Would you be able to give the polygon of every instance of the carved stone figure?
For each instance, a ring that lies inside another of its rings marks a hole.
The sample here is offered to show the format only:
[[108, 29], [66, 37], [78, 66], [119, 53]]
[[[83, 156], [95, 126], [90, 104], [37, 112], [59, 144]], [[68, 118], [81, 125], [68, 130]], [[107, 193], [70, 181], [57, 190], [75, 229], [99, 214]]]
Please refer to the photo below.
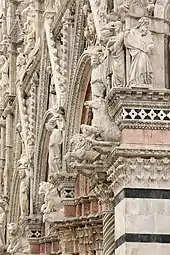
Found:
[[29, 0], [27, 5], [26, 6], [23, 10], [21, 14], [21, 16], [23, 23], [27, 22], [28, 19], [31, 19], [32, 21], [34, 20], [36, 15], [35, 10], [35, 4], [34, 0]]
[[22, 146], [22, 151], [20, 159], [18, 161], [18, 168], [27, 168], [29, 163], [29, 159], [27, 154], [26, 151], [25, 145], [24, 136], [21, 123], [18, 123], [16, 127], [16, 129], [19, 134], [21, 140]]
[[64, 125], [64, 120], [63, 115], [58, 111], [55, 115], [55, 110], [54, 112], [55, 116], [50, 119], [46, 124], [46, 128], [48, 131], [52, 131], [51, 136], [50, 134], [49, 149], [49, 160], [48, 158], [49, 165], [49, 169], [51, 173], [61, 172], [62, 152], [63, 135]]
[[27, 18], [27, 20], [24, 25], [24, 30], [25, 34], [24, 39], [24, 46], [25, 44], [24, 53], [25, 55], [29, 55], [29, 54], [34, 47], [35, 43], [36, 36], [35, 21], [30, 18]]
[[1, 86], [2, 90], [6, 93], [8, 93], [9, 84], [9, 80], [8, 71], [9, 70], [8, 61], [6, 57], [4, 55], [0, 55], [0, 76]]
[[6, 56], [9, 44], [9, 40], [7, 35], [5, 35], [4, 34], [3, 39], [0, 44], [0, 51]]
[[22, 168], [20, 170], [19, 168], [20, 180], [21, 178], [20, 187], [20, 202], [21, 216], [28, 215], [29, 211], [29, 178], [26, 173], [26, 170]]
[[95, 44], [96, 38], [96, 30], [95, 28], [93, 15], [90, 9], [89, 5], [84, 5], [83, 8], [84, 14], [87, 18], [87, 23], [85, 24], [87, 24], [85, 28], [84, 35], [87, 41], [87, 47]]
[[62, 208], [61, 199], [59, 195], [58, 189], [52, 183], [48, 182], [41, 182], [39, 188], [39, 195], [44, 195], [44, 203], [41, 208], [41, 213], [42, 211], [44, 215], [43, 218], [44, 222], [47, 221], [52, 221], [56, 219], [57, 218], [55, 217], [60, 218], [63, 216], [60, 209]]
[[119, 87], [124, 85], [125, 81], [125, 68], [124, 57], [125, 59], [124, 50], [124, 40], [123, 25], [121, 21], [116, 21], [115, 23], [114, 21], [115, 35], [116, 36], [112, 36], [109, 40], [107, 44], [106, 50], [108, 51], [108, 67], [107, 76], [110, 76], [111, 74], [112, 80], [112, 87]]
[[17, 80], [21, 81], [19, 82], [22, 83], [25, 72], [26, 58], [25, 54], [21, 51], [21, 48], [18, 49], [18, 54], [16, 63], [17, 69]]
[[86, 129], [86, 130], [93, 135], [94, 139], [103, 141], [107, 141], [118, 142], [120, 139], [120, 132], [116, 124], [115, 123], [110, 121], [109, 116], [107, 112], [107, 108], [106, 106], [105, 99], [101, 98], [97, 98], [96, 100], [92, 101], [87, 101], [86, 100], [85, 105], [91, 107], [93, 112], [93, 117], [92, 124], [91, 126], [87, 125], [84, 125], [84, 129]]
[[154, 12], [156, 0], [150, 0], [150, 2], [148, 6], [146, 8], [149, 16], [154, 16]]
[[22, 230], [21, 230], [20, 226], [14, 223], [9, 223], [7, 227], [7, 231], [10, 244], [9, 245], [7, 249], [7, 252], [12, 254], [17, 253], [22, 253], [26, 254], [30, 253], [30, 250], [28, 241], [23, 236]]
[[27, 71], [29, 71], [30, 67], [34, 61], [38, 53], [40, 46], [40, 38], [39, 38], [36, 43], [34, 47], [31, 46], [32, 45], [34, 44], [30, 44], [30, 48], [31, 49], [28, 49], [32, 51], [29, 51], [29, 56], [27, 57], [29, 57], [25, 67], [26, 72]]
[[87, 138], [91, 136], [91, 133], [86, 130], [87, 129], [83, 130], [83, 134], [79, 134], [75, 135], [71, 138], [70, 143], [72, 147], [72, 151], [67, 153], [64, 158], [66, 159], [64, 160], [70, 159], [68, 158], [74, 159], [74, 163], [70, 165], [74, 166], [75, 164], [79, 164], [83, 162], [86, 163], [84, 162], [92, 163], [98, 159], [99, 155], [99, 153], [94, 150], [93, 151], [93, 146], [92, 142]]
[[99, 49], [94, 49], [92, 53], [91, 54], [91, 64], [92, 68], [91, 81], [92, 95], [92, 99], [94, 99], [100, 97], [104, 97], [106, 89], [106, 85], [105, 70], [104, 60], [102, 50], [98, 48]]
[[4, 246], [5, 244], [5, 219], [6, 221], [5, 216], [6, 218], [5, 214], [5, 211], [3, 207], [2, 206], [1, 204], [0, 207], [0, 247]]
[[110, 38], [111, 37], [113, 36], [115, 23], [114, 21], [111, 21], [106, 24], [106, 25], [101, 28], [101, 30], [100, 43], [105, 46], [106, 46]]
[[151, 63], [150, 56], [154, 47], [152, 36], [149, 30], [149, 20], [145, 17], [144, 17], [139, 20], [139, 25], [138, 25], [134, 28], [133, 28], [128, 32], [127, 33], [125, 37], [125, 45], [129, 50], [131, 57], [132, 57], [130, 71], [130, 77], [129, 84], [135, 86], [142, 86], [149, 85], [152, 83], [153, 73]]

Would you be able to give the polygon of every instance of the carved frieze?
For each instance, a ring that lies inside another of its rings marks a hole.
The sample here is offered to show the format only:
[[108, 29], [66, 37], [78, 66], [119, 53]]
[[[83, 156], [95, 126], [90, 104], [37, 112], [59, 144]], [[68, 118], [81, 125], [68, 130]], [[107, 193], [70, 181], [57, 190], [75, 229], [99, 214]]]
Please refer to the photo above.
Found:
[[170, 175], [168, 170], [169, 168], [170, 159], [167, 157], [162, 157], [162, 158], [151, 156], [147, 158], [138, 156], [139, 157], [132, 158], [122, 157], [120, 155], [109, 169], [107, 173], [108, 175], [108, 181], [112, 182], [110, 186], [115, 194], [118, 194], [119, 191], [126, 187], [133, 188], [141, 188], [139, 187], [152, 188], [156, 187], [163, 188], [168, 188], [170, 181]]
[[170, 106], [168, 102], [170, 96], [169, 92], [165, 90], [157, 91], [149, 89], [130, 89], [126, 88], [121, 90], [117, 89], [113, 89], [107, 96], [107, 101], [109, 112], [110, 117], [115, 119], [116, 123], [121, 126], [121, 128], [125, 127], [134, 128], [142, 128], [142, 126], [148, 129], [169, 129], [169, 126]]

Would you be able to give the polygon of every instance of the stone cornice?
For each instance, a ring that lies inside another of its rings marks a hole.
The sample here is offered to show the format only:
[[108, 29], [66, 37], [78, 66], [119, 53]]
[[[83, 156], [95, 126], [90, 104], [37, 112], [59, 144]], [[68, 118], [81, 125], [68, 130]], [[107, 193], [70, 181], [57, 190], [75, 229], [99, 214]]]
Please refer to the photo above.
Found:
[[120, 101], [126, 102], [127, 101], [138, 102], [138, 100], [146, 102], [150, 102], [150, 101], [155, 103], [158, 102], [162, 102], [168, 104], [166, 103], [170, 102], [170, 91], [168, 90], [156, 90], [145, 88], [115, 88], [111, 90], [111, 91], [107, 96], [107, 102], [109, 107], [113, 106], [111, 105], [115, 105]]
[[159, 157], [159, 155], [155, 155], [151, 156], [152, 155], [143, 156], [139, 155], [135, 157], [128, 157], [123, 155], [114, 160], [113, 164], [108, 170], [107, 175], [108, 173], [108, 181], [111, 181], [110, 187], [113, 191], [116, 196], [122, 189], [127, 188], [146, 188], [155, 189], [153, 188], [160, 189], [169, 189], [170, 184], [170, 180], [169, 169], [170, 158], [169, 154], [163, 157]]
[[90, 217], [88, 215], [87, 217], [83, 216], [78, 218], [66, 218], [65, 220], [58, 222], [60, 221], [53, 223], [53, 224], [52, 228], [56, 230], [59, 230], [64, 229], [70, 227], [75, 227], [88, 225], [97, 224], [101, 224], [102, 222], [102, 214], [96, 214], [94, 217], [94, 215]]
[[107, 97], [107, 101], [109, 113], [110, 117], [119, 125], [121, 129], [126, 128], [161, 129], [170, 129], [170, 90], [154, 90], [146, 88], [116, 88], [111, 91]]
[[114, 150], [110, 153], [105, 162], [106, 168], [107, 168], [111, 167], [114, 162], [120, 157], [124, 157], [128, 158], [132, 157], [151, 157], [162, 158], [166, 158], [164, 157], [170, 158], [170, 146], [161, 146], [151, 145], [146, 147], [146, 146], [132, 145], [133, 144], [127, 145], [129, 144], [114, 148]]

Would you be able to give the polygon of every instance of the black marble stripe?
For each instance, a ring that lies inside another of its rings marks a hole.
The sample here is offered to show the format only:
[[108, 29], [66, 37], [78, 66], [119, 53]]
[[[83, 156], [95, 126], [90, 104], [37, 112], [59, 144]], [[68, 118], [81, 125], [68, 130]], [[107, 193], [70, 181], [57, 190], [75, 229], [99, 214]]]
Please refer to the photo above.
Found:
[[126, 233], [116, 240], [115, 245], [116, 249], [126, 242], [137, 243], [135, 242], [142, 243], [165, 243], [163, 244], [169, 243], [170, 245], [170, 235], [151, 234], [138, 234]]
[[134, 198], [151, 199], [170, 199], [170, 190], [158, 189], [152, 189], [130, 188], [124, 188], [119, 194], [115, 196], [115, 206], [121, 202], [124, 198]]

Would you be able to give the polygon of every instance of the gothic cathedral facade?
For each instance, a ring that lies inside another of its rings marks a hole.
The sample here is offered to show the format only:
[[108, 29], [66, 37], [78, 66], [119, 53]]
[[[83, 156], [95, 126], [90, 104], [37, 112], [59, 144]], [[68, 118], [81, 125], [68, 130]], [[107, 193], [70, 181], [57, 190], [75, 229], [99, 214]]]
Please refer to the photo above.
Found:
[[170, 255], [170, 249], [170, 0], [0, 0], [0, 254], [17, 255], [25, 254], [98, 255], [144, 255], [153, 253], [157, 255]]

